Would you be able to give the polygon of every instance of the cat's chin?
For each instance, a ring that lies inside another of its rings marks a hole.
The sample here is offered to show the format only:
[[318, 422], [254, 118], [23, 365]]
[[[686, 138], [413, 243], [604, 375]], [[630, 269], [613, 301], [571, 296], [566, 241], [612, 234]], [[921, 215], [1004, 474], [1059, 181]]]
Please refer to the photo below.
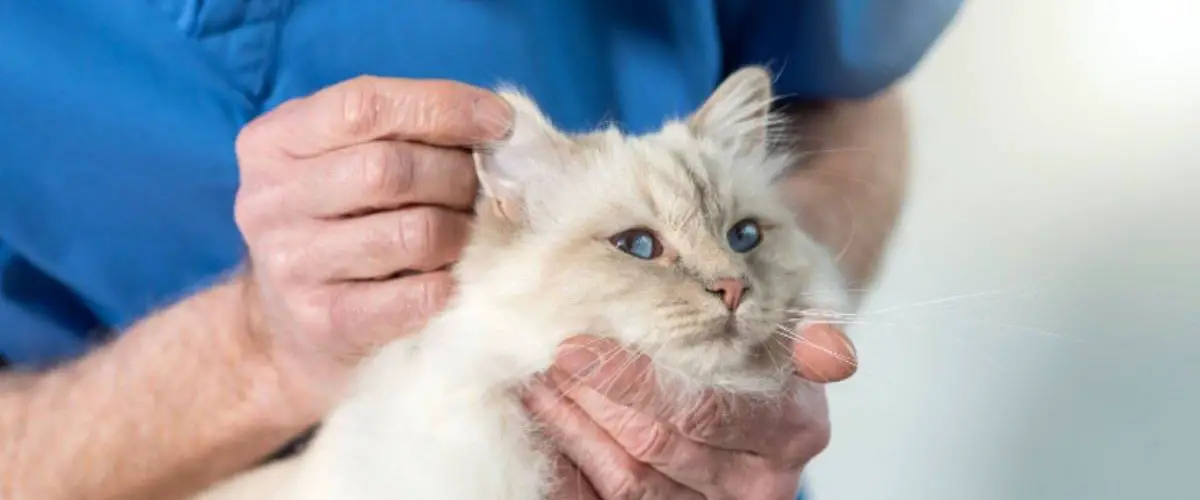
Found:
[[654, 361], [673, 384], [692, 389], [713, 389], [743, 393], [773, 393], [783, 390], [792, 374], [789, 353], [781, 347], [782, 343], [771, 341], [756, 345], [740, 344], [736, 341], [717, 339], [700, 343], [695, 343], [667, 350], [660, 350]]

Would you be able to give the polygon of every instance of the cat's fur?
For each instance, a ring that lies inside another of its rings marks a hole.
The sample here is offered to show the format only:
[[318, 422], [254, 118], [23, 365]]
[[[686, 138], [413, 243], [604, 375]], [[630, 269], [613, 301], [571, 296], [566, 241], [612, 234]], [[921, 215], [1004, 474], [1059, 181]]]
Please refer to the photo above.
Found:
[[[789, 354], [798, 311], [810, 308], [841, 310], [848, 305], [829, 254], [801, 231], [772, 185], [793, 160], [770, 147], [772, 91], [768, 72], [750, 67], [731, 75], [688, 120], [670, 121], [657, 133], [632, 138], [612, 129], [570, 137], [553, 128], [531, 100], [514, 91], [501, 91], [516, 112], [513, 136], [476, 156], [483, 192], [471, 241], [455, 271], [461, 287], [455, 299], [420, 335], [390, 343], [363, 366], [353, 394], [333, 412], [308, 450], [295, 459], [260, 470], [209, 493], [204, 499], [306, 500], [459, 499], [541, 500], [553, 486], [545, 447], [517, 395], [525, 383], [550, 365], [558, 345], [569, 336], [584, 333], [612, 338], [652, 356], [664, 375], [657, 380], [684, 398], [701, 386], [777, 396], [792, 372]], [[642, 260], [616, 249], [608, 238], [633, 227], [647, 227], [659, 235], [666, 251], [660, 259]], [[718, 278], [744, 275], [750, 286], [729, 330], [727, 306], [705, 287]], [[725, 236], [732, 225], [747, 217], [759, 221], [766, 232], [760, 246], [743, 255], [731, 250]]]

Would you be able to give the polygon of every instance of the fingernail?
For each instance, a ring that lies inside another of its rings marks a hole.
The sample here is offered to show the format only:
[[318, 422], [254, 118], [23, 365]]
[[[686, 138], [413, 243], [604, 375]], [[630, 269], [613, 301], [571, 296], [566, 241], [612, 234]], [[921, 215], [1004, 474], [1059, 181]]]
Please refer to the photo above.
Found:
[[549, 391], [552, 391], [551, 387], [543, 381], [536, 378], [530, 381], [525, 391], [520, 391], [520, 397], [524, 405], [528, 408], [532, 409], [537, 407], [539, 403]]
[[853, 358], [857, 358], [857, 349], [844, 330], [832, 325], [827, 325], [827, 333], [839, 341], [845, 348], [848, 354]]
[[857, 370], [857, 349], [840, 328], [833, 325], [818, 323], [810, 323], [802, 327], [803, 342], [796, 347], [797, 367], [803, 377], [811, 381], [824, 383], [843, 380], [853, 375]]
[[484, 136], [483, 139], [489, 141], [500, 141], [508, 138], [512, 130], [514, 111], [507, 101], [494, 94], [490, 94], [475, 101], [473, 105], [473, 118], [475, 122], [481, 129]]
[[529, 397], [537, 391], [539, 390], [543, 390], [548, 386], [542, 375], [535, 375], [527, 381], [526, 391], [522, 391], [522, 395], [525, 397]]

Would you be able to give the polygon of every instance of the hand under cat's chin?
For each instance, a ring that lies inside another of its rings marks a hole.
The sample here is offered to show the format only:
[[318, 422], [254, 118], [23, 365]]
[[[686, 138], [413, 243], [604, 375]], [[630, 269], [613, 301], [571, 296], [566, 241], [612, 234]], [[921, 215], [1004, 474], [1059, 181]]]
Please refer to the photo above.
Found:
[[[826, 446], [829, 438], [828, 416], [822, 387], [797, 377], [792, 369], [781, 370], [776, 366], [760, 371], [747, 361], [729, 366], [668, 366], [680, 361], [695, 362], [696, 356], [686, 356], [687, 360], [653, 359], [635, 349], [626, 348], [611, 339], [582, 336], [566, 340], [549, 372], [549, 385], [535, 384], [527, 403], [548, 435], [580, 462], [562, 468], [576, 467], [584, 472], [592, 485], [572, 483], [573, 474], [564, 475], [559, 498], [590, 498], [592, 488], [609, 493], [636, 487], [671, 494], [670, 498], [704, 498], [698, 493], [716, 491], [737, 498], [794, 498], [802, 466]], [[623, 478], [638, 477], [637, 484], [626, 485]], [[695, 370], [703, 368], [711, 371], [683, 374], [681, 370]], [[705, 480], [697, 476], [696, 471], [711, 471]], [[672, 349], [676, 353], [689, 349]]]

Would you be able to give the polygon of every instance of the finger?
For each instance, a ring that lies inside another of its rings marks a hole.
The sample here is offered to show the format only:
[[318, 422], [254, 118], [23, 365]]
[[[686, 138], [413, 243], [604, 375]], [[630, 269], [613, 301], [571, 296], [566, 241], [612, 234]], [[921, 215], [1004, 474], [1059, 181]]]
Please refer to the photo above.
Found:
[[554, 475], [556, 482], [554, 489], [548, 496], [550, 500], [602, 500], [585, 476], [570, 460], [560, 453], [551, 458], [554, 470]]
[[486, 90], [454, 81], [371, 77], [363, 76], [323, 89], [308, 97], [289, 102], [248, 125], [239, 136], [238, 145], [239, 154], [257, 147], [271, 147], [293, 157], [310, 157], [352, 145], [385, 138], [398, 139], [442, 146], [465, 147], [503, 138], [508, 132], [512, 119], [512, 110], [501, 98]]
[[525, 402], [534, 418], [543, 424], [546, 434], [587, 478], [601, 498], [612, 500], [631, 498], [642, 499], [687, 499], [704, 500], [700, 493], [688, 489], [629, 456], [620, 446], [571, 402], [563, 399], [557, 391], [536, 381], [525, 395]]
[[344, 284], [334, 286], [332, 303], [327, 306], [330, 322], [337, 326], [338, 331], [347, 332], [347, 343], [356, 347], [361, 351], [349, 353], [353, 359], [359, 359], [394, 339], [419, 331], [431, 316], [442, 310], [453, 291], [454, 283], [448, 271], [435, 271], [393, 280]]
[[359, 214], [416, 204], [441, 206], [468, 211], [472, 206], [478, 190], [475, 172], [469, 153], [460, 150], [393, 141], [375, 141], [331, 152], [319, 158], [307, 159], [295, 166], [295, 175], [279, 185], [300, 212], [316, 217], [334, 217]]
[[708, 389], [683, 392], [662, 383], [666, 381], [656, 373], [648, 357], [623, 350], [618, 344], [608, 340], [579, 337], [567, 340], [560, 349], [550, 374], [559, 387], [569, 388], [578, 384], [589, 387], [613, 402], [633, 409], [669, 424], [688, 439], [724, 449], [751, 452], [765, 456], [790, 459], [805, 452], [809, 441], [817, 441], [823, 431], [827, 433], [826, 408], [822, 401], [790, 397], [795, 393], [791, 386], [776, 400], [742, 397], [726, 392]]
[[841, 330], [833, 325], [815, 323], [802, 326], [800, 337], [794, 348], [794, 362], [801, 377], [810, 381], [824, 383], [845, 380], [857, 371], [857, 361], [856, 352], [851, 342]]
[[638, 411], [611, 402], [592, 389], [581, 386], [564, 393], [628, 453], [635, 459], [650, 466], [677, 482], [701, 493], [707, 498], [794, 498], [798, 485], [799, 471], [779, 471], [765, 458], [757, 455], [711, 447], [688, 439], [666, 424]]
[[470, 215], [436, 207], [415, 207], [395, 211], [381, 212], [353, 218], [322, 223], [316, 234], [308, 244], [311, 252], [306, 262], [312, 262], [312, 278], [333, 282], [383, 279], [405, 271], [429, 271], [442, 268], [457, 261], [467, 240], [471, 220]]

